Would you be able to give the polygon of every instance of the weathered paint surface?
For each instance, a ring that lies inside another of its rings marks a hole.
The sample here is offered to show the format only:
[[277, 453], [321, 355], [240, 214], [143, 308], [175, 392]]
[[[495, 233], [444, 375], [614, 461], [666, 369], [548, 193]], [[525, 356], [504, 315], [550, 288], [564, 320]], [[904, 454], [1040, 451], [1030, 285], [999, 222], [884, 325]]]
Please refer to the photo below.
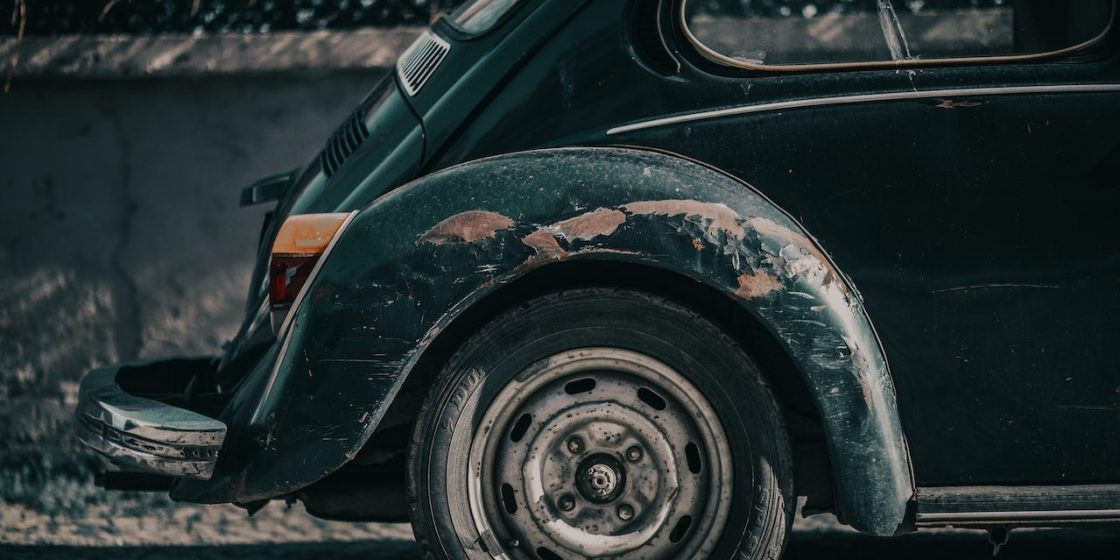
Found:
[[352, 458], [374, 429], [414, 364], [438, 333], [474, 302], [520, 276], [559, 260], [606, 259], [664, 268], [716, 287], [768, 325], [784, 344], [813, 391], [828, 434], [841, 514], [855, 527], [872, 533], [893, 534], [902, 526], [913, 485], [887, 364], [861, 302], [826, 256], [794, 221], [748, 186], [714, 170], [677, 158], [630, 149], [564, 149], [514, 154], [451, 168], [420, 180], [374, 203], [353, 220], [311, 287], [309, 303], [298, 309], [283, 351], [252, 372], [221, 418], [231, 426], [228, 440], [238, 452], [220, 457], [212, 483], [181, 482], [173, 495], [196, 501], [246, 501], [280, 495], [314, 482]]
[[462, 242], [470, 243], [483, 239], [493, 237], [498, 230], [508, 228], [513, 225], [513, 221], [509, 218], [500, 214], [483, 210], [472, 210], [451, 216], [433, 226], [419, 237], [419, 242], [439, 245], [447, 243]]

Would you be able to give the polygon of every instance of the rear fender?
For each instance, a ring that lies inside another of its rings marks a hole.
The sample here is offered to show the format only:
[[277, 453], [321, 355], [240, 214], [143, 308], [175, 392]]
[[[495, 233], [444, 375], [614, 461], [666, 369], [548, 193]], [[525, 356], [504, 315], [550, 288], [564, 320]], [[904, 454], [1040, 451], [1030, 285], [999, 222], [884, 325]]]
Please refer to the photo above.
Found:
[[724, 292], [775, 333], [804, 377], [820, 411], [828, 442], [839, 509], [844, 521], [867, 533], [889, 535], [903, 528], [914, 486], [887, 362], [857, 291], [803, 228], [752, 187], [709, 167], [670, 155], [630, 149], [570, 148], [520, 153], [481, 160], [440, 171], [383, 196], [356, 216], [317, 275], [284, 340], [275, 367], [254, 371], [247, 385], [260, 392], [243, 402], [240, 419], [231, 419], [231, 426], [248, 424], [255, 435], [241, 465], [218, 466], [231, 486], [225, 496], [242, 502], [280, 495], [319, 480], [351, 459], [369, 438], [424, 350], [459, 314], [503, 285], [552, 262], [582, 259], [614, 260], [660, 267], [696, 279]]

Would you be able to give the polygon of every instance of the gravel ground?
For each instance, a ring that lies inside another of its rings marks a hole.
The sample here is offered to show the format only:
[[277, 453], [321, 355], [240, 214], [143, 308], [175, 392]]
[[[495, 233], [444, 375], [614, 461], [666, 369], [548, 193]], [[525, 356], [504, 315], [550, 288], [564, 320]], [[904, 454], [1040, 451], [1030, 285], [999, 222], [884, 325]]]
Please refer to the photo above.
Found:
[[[409, 527], [403, 524], [343, 523], [314, 519], [299, 506], [289, 508], [276, 501], [250, 518], [234, 506], [202, 506], [176, 503], [157, 495], [131, 495], [110, 502], [92, 505], [80, 515], [41, 513], [32, 506], [0, 503], [0, 559], [53, 559], [74, 558], [134, 560], [164, 558], [183, 560], [345, 559], [388, 560], [420, 559]], [[867, 537], [837, 524], [833, 516], [798, 517], [785, 560], [813, 559], [844, 560], [890, 559], [925, 560], [960, 560], [990, 558], [992, 550], [983, 531], [936, 530], [890, 539]], [[999, 558], [1016, 560], [1089, 559], [1116, 559], [1120, 553], [1120, 529], [1017, 530]]]

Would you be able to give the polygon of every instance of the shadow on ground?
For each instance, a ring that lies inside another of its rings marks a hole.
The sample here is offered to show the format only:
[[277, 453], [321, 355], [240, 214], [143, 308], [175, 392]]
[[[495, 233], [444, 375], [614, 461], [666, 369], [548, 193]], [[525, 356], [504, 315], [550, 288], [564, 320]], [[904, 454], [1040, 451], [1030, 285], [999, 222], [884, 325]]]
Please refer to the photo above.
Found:
[[[27, 559], [44, 560], [84, 558], [94, 560], [140, 560], [173, 558], [177, 560], [258, 560], [281, 558], [285, 560], [308, 560], [326, 558], [338, 560], [419, 560], [419, 555], [414, 542], [403, 540], [371, 540], [364, 541], [262, 545], [109, 547], [41, 546], [0, 546], [0, 557], [13, 560]], [[795, 533], [783, 560], [895, 560], [962, 560], [992, 558], [992, 549], [984, 532], [961, 532], [942, 534], [916, 534], [891, 539], [867, 537], [858, 534], [825, 532]], [[999, 560], [1114, 559], [1120, 550], [1120, 530], [1039, 530], [1013, 534], [1010, 542], [999, 555]]]

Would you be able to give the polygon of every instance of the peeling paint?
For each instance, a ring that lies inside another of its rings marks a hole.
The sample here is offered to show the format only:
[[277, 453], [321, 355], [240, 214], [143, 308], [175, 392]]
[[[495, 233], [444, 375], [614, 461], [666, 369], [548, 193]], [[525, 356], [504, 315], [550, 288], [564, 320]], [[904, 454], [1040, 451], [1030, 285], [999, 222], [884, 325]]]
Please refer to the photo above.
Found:
[[542, 228], [522, 238], [523, 243], [534, 250], [537, 256], [549, 258], [561, 258], [566, 255], [566, 251], [560, 245], [553, 234], [546, 229]]
[[760, 270], [753, 273], [746, 273], [738, 276], [738, 287], [733, 294], [735, 298], [744, 299], [753, 299], [765, 296], [773, 292], [783, 290], [784, 286], [775, 276], [764, 270]]
[[441, 221], [425, 232], [419, 237], [417, 243], [429, 243], [435, 245], [441, 245], [451, 243], [471, 243], [476, 241], [493, 237], [498, 231], [510, 228], [514, 223], [511, 218], [494, 212], [482, 210], [470, 210], [453, 215]]
[[699, 219], [699, 223], [705, 230], [706, 237], [711, 241], [716, 241], [720, 232], [733, 239], [741, 239], [746, 236], [746, 232], [741, 223], [741, 216], [729, 207], [721, 203], [710, 203], [693, 200], [670, 200], [632, 202], [621, 206], [623, 210], [633, 215], [642, 215], [683, 216], [687, 219], [694, 220]]
[[563, 237], [570, 242], [577, 239], [587, 241], [599, 236], [611, 235], [626, 221], [627, 217], [623, 212], [617, 210], [605, 208], [601, 208], [582, 214], [578, 216], [557, 222], [546, 228]]
[[944, 99], [934, 106], [937, 108], [947, 109], [966, 108], [980, 106], [984, 104], [981, 102], [965, 100], [960, 100]]

